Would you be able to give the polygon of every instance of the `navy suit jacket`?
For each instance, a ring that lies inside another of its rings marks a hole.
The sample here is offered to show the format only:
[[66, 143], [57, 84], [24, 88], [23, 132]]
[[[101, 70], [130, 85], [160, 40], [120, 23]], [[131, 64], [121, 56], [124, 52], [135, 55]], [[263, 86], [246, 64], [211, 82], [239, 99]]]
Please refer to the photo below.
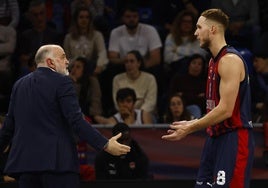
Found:
[[0, 131], [0, 153], [11, 142], [11, 148], [5, 169], [5, 173], [12, 174], [27, 172], [40, 172], [44, 171], [61, 172], [79, 172], [79, 164], [76, 147], [75, 134], [81, 139], [86, 141], [97, 151], [102, 149], [108, 140], [103, 136], [94, 128], [84, 120], [79, 105], [76, 92], [71, 79], [67, 76], [62, 75], [48, 68], [42, 67], [18, 80], [14, 85], [12, 92], [8, 112], [3, 127]]

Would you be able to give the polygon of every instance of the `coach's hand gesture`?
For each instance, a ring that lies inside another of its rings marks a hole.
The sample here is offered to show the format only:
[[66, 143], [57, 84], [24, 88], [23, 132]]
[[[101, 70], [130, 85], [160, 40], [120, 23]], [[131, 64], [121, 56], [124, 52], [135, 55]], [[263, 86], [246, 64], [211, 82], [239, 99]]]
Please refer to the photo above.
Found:
[[116, 140], [121, 137], [122, 133], [120, 133], [110, 138], [107, 144], [104, 149], [107, 152], [111, 154], [116, 156], [123, 155], [128, 154], [126, 153], [130, 152], [130, 148], [131, 149], [129, 146], [122, 144], [121, 144]]

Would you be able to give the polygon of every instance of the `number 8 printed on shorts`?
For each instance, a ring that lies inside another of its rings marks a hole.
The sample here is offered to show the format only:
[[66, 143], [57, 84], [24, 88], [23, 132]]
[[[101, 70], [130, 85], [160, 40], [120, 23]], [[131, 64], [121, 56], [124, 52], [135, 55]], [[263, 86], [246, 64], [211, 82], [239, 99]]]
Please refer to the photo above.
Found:
[[219, 171], [218, 171], [216, 184], [220, 185], [224, 185], [226, 180], [225, 171], [221, 170]]

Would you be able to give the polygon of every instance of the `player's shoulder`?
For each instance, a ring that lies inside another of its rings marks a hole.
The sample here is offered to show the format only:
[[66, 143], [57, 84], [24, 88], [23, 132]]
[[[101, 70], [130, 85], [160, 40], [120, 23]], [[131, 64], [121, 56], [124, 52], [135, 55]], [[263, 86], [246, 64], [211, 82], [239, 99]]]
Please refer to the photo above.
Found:
[[230, 52], [232, 53], [227, 53], [221, 57], [220, 62], [230, 62], [230, 63], [234, 62], [238, 62], [242, 63], [243, 62], [241, 58], [238, 54], [234, 53]]

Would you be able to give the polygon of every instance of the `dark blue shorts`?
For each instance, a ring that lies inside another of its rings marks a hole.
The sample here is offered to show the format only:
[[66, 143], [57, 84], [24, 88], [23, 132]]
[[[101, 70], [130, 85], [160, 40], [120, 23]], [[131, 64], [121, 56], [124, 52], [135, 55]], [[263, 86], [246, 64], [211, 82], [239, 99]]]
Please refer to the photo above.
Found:
[[195, 188], [206, 188], [211, 187], [216, 188], [249, 188], [250, 182], [251, 171], [253, 163], [254, 155], [254, 146], [255, 144], [253, 136], [253, 130], [249, 129], [239, 129], [239, 130], [227, 133], [217, 137], [208, 137], [206, 140], [201, 157], [200, 166], [196, 182]]

